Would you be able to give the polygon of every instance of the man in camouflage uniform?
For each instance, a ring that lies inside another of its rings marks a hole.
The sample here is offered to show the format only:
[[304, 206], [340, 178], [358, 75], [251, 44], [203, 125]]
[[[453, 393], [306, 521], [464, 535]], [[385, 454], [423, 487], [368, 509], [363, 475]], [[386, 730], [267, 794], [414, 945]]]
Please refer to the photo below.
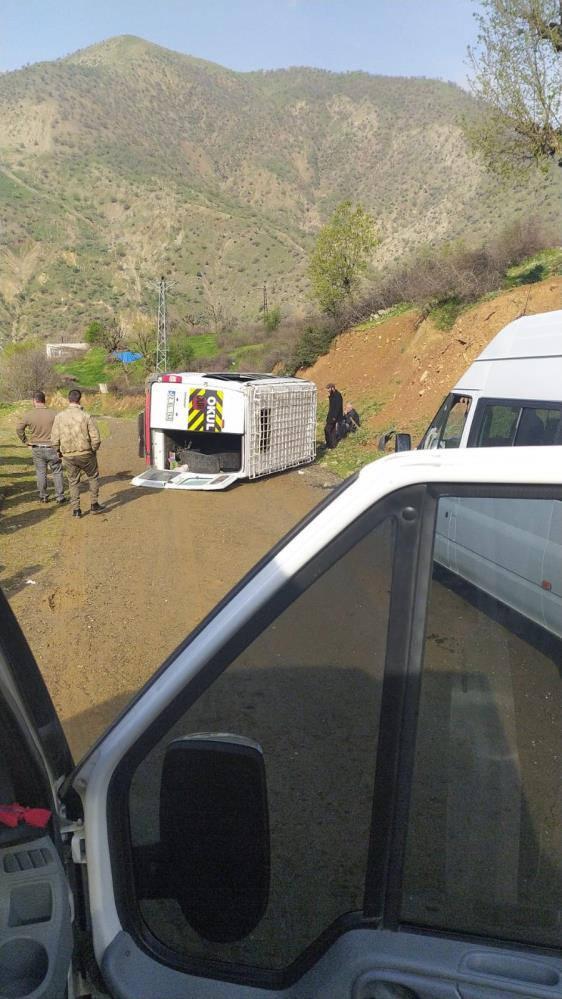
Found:
[[81, 392], [77, 389], [72, 389], [69, 393], [69, 407], [55, 416], [51, 433], [51, 444], [61, 453], [68, 480], [73, 517], [81, 518], [79, 483], [82, 472], [87, 476], [90, 493], [92, 513], [97, 514], [103, 512], [105, 508], [98, 502], [99, 480], [99, 473], [96, 453], [101, 443], [99, 431], [92, 417], [80, 406]]

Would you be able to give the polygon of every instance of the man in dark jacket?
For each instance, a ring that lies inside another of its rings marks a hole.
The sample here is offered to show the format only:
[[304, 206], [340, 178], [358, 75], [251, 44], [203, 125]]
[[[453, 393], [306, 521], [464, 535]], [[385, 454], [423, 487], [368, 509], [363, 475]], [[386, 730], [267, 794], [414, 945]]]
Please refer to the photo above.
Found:
[[31, 448], [32, 457], [35, 467], [40, 502], [48, 503], [47, 470], [51, 472], [55, 489], [56, 500], [59, 505], [65, 503], [62, 463], [58, 450], [52, 446], [51, 437], [51, 432], [56, 413], [46, 406], [45, 395], [42, 391], [36, 391], [33, 398], [33, 409], [23, 414], [16, 427], [16, 432], [22, 443]]
[[329, 395], [329, 406], [325, 426], [325, 437], [327, 448], [335, 448], [338, 441], [337, 430], [338, 424], [343, 420], [343, 400], [342, 396], [333, 383], [329, 383], [327, 387]]

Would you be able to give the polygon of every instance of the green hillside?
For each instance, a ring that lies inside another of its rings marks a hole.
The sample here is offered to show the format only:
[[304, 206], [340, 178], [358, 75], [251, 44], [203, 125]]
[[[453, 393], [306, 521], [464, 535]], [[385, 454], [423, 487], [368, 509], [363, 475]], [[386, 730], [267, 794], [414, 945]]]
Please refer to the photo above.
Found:
[[339, 74], [305, 68], [242, 74], [126, 36], [112, 39], [55, 62], [38, 64], [0, 76], [0, 213], [4, 223], [0, 245], [0, 336], [78, 337], [90, 319], [154, 308], [156, 279], [163, 273], [173, 282], [171, 309], [176, 321], [220, 315], [245, 320], [256, 318], [265, 281], [270, 301], [288, 313], [307, 310], [306, 260], [312, 237], [339, 200], [350, 196], [373, 211], [383, 238], [375, 262], [394, 260], [420, 243], [464, 236], [481, 240], [496, 227], [531, 211], [559, 225], [562, 220], [561, 172], [504, 187], [487, 176], [467, 151], [458, 126], [459, 115], [475, 113], [472, 99], [456, 85], [433, 80], [378, 77], [359, 72]]

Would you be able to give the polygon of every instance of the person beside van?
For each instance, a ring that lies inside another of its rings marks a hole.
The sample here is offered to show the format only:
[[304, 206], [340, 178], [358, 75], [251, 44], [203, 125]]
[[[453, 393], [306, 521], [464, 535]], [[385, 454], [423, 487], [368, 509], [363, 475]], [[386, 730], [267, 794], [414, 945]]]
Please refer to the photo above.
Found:
[[73, 389], [68, 394], [69, 404], [67, 410], [57, 414], [54, 420], [51, 435], [52, 445], [61, 453], [69, 484], [70, 500], [73, 516], [79, 520], [81, 516], [79, 486], [80, 479], [83, 473], [87, 476], [91, 503], [91, 513], [98, 514], [106, 509], [98, 502], [99, 484], [99, 473], [97, 455], [101, 442], [99, 431], [92, 417], [80, 406], [81, 392], [77, 389]]
[[346, 433], [354, 433], [359, 429], [361, 422], [359, 415], [354, 407], [352, 403], [348, 402], [345, 407], [344, 422], [346, 429]]
[[343, 418], [343, 398], [340, 392], [336, 388], [335, 384], [329, 383], [327, 386], [329, 402], [328, 412], [325, 425], [325, 438], [327, 447], [331, 449], [336, 448], [338, 441], [338, 426], [341, 422]]
[[64, 482], [61, 458], [57, 449], [53, 447], [51, 440], [51, 432], [55, 417], [55, 411], [46, 406], [45, 392], [37, 390], [32, 399], [33, 409], [25, 412], [16, 425], [16, 433], [23, 444], [31, 448], [32, 459], [35, 467], [36, 479], [40, 502], [45, 503], [49, 501], [47, 472], [51, 471], [57, 504], [61, 505], [67, 502], [64, 493]]

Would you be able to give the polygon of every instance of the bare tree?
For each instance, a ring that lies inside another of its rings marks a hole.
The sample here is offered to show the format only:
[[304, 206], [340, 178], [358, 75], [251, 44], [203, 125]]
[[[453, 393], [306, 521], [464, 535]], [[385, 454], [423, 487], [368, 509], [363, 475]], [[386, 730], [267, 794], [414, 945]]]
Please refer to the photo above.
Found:
[[54, 366], [46, 355], [45, 346], [33, 342], [27, 343], [13, 344], [5, 347], [0, 356], [0, 391], [5, 401], [17, 401], [31, 398], [35, 392], [40, 390], [44, 391], [53, 387], [56, 379]]
[[465, 131], [473, 148], [482, 154], [487, 165], [497, 172], [507, 172], [536, 165], [546, 168], [550, 161], [562, 166], [562, 0], [480, 0], [480, 10], [476, 15], [479, 28], [478, 43], [468, 52], [473, 74], [469, 81], [474, 96], [480, 101], [483, 113], [479, 118], [465, 122]]

